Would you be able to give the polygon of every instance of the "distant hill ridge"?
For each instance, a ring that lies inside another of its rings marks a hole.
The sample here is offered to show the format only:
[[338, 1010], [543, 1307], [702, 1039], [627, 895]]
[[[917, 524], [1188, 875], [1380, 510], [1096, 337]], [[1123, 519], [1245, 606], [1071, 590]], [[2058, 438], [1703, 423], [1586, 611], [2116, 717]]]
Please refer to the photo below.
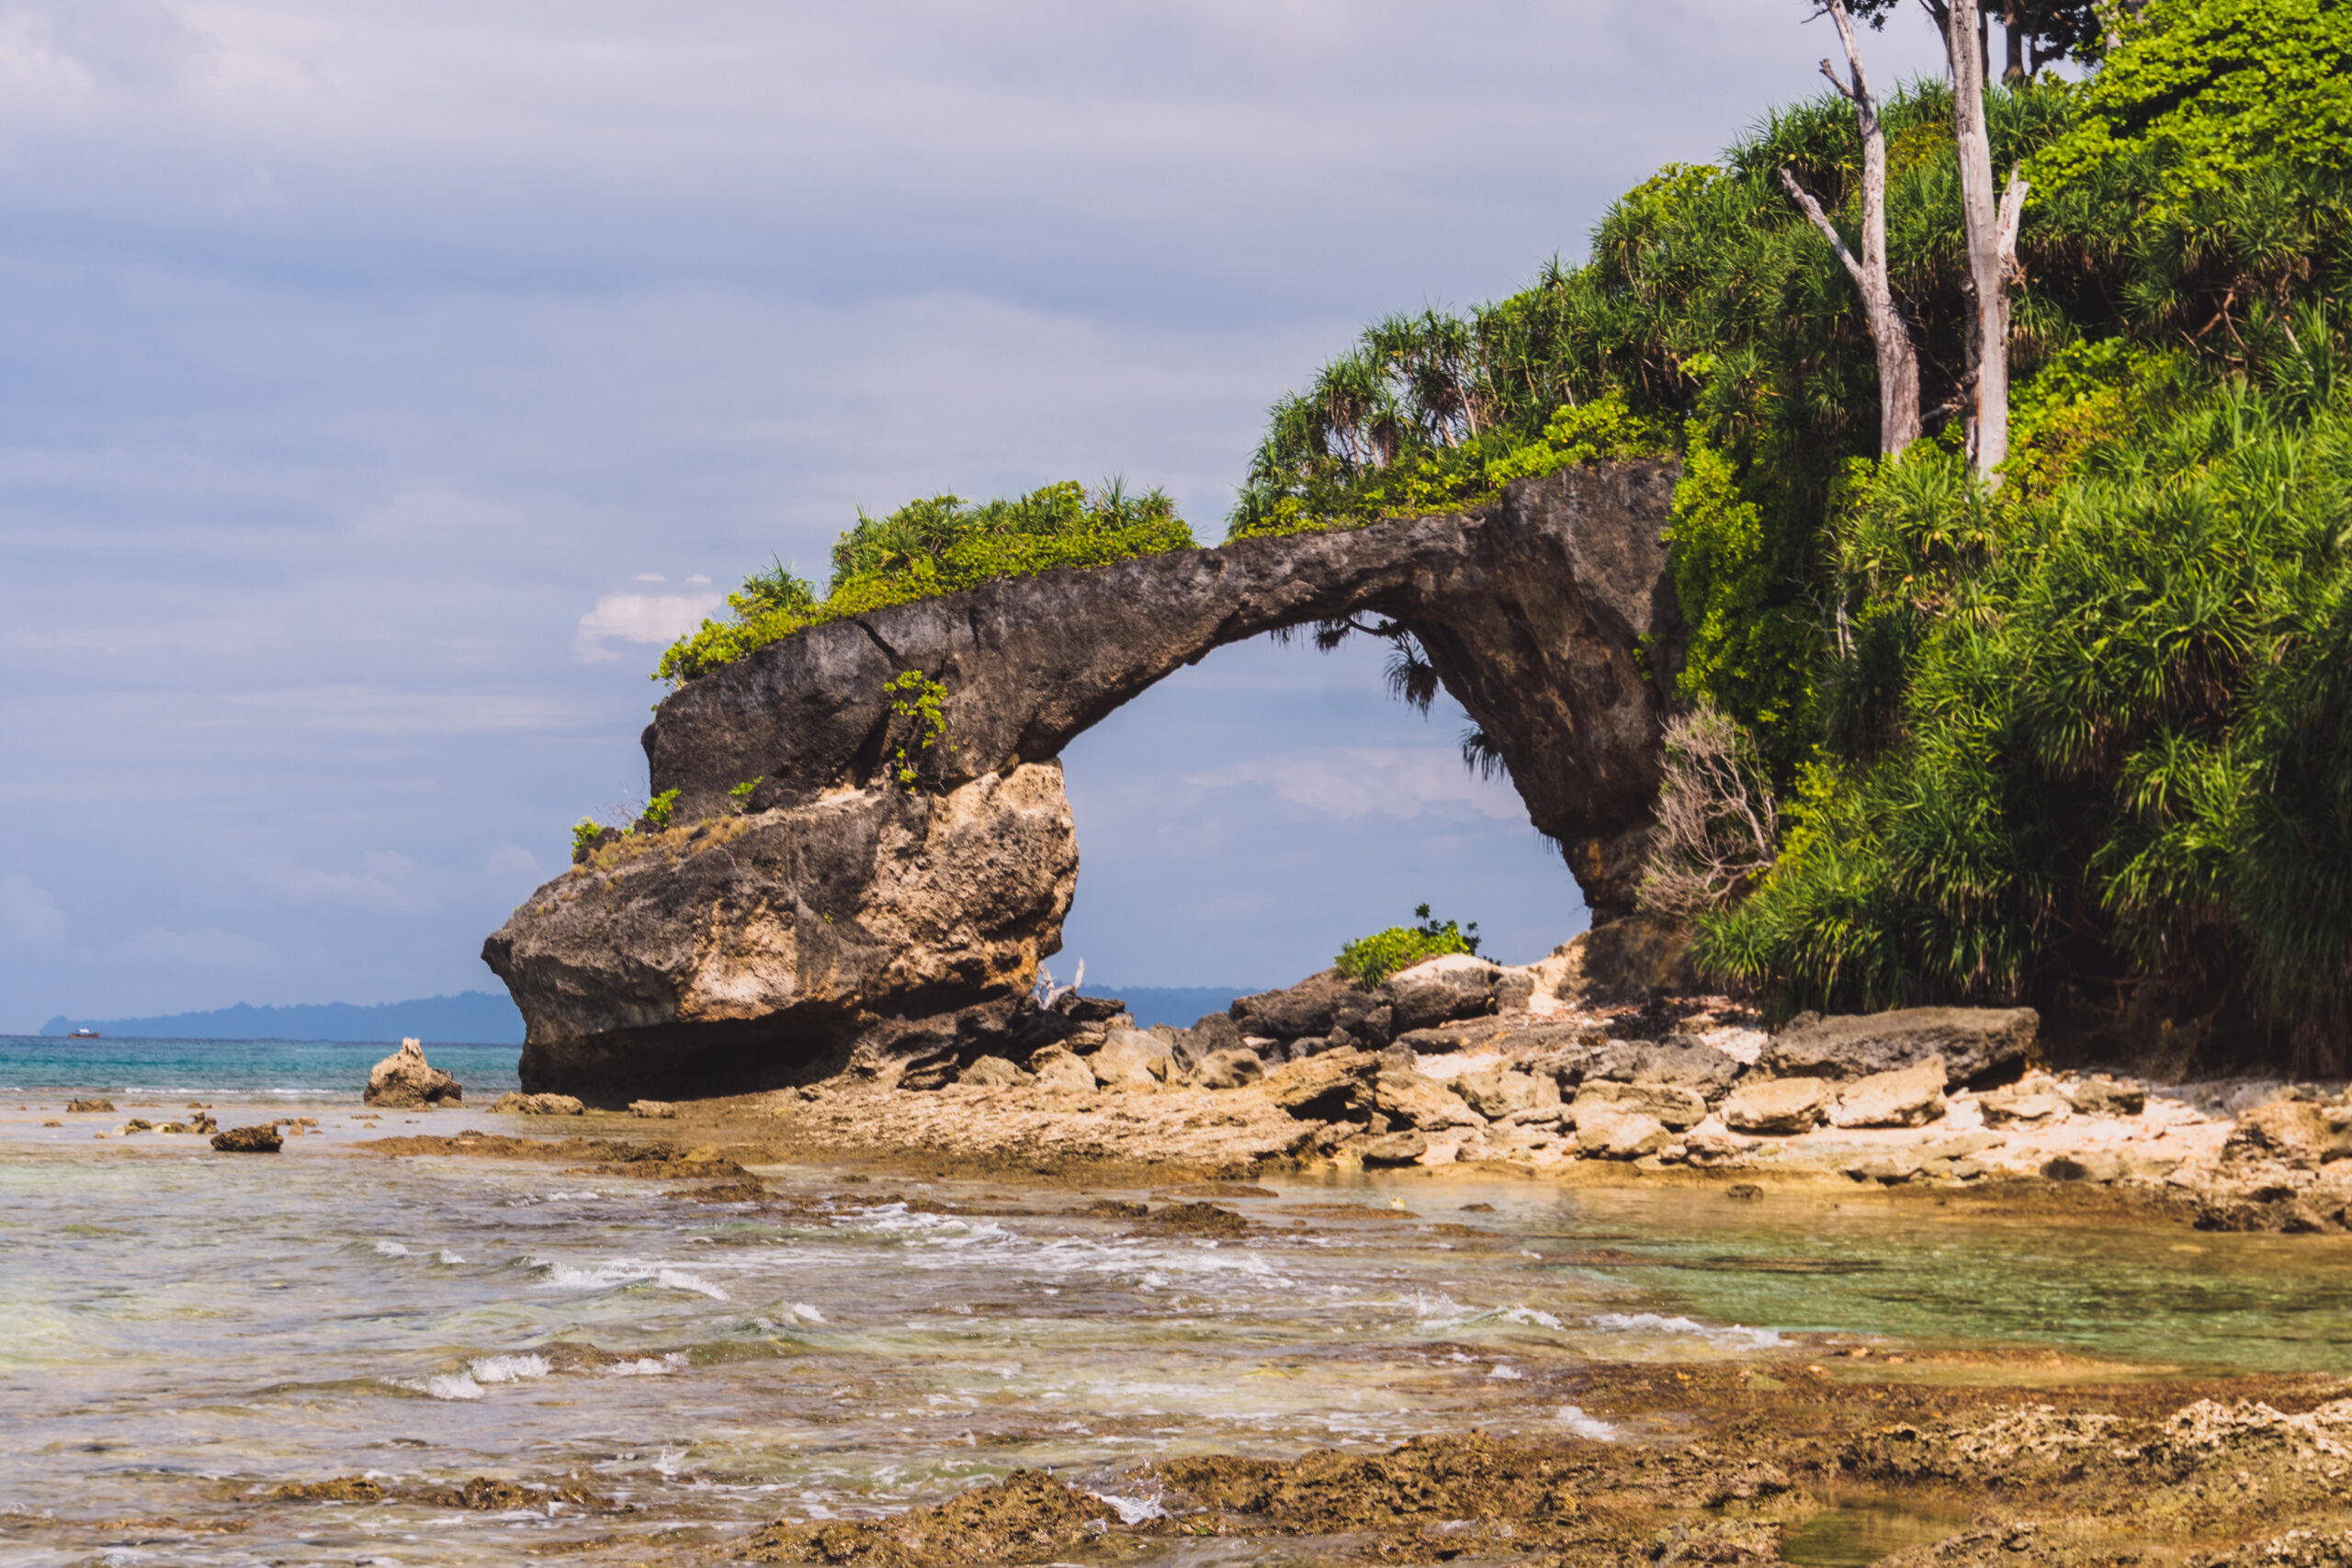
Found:
[[[63, 1036], [86, 1027], [110, 1037], [213, 1040], [232, 1039], [391, 1043], [412, 1035], [425, 1042], [520, 1045], [525, 1035], [522, 1017], [504, 993], [469, 992], [370, 1006], [339, 1003], [277, 1006], [238, 1005], [213, 1010], [150, 1017], [105, 1020], [54, 1017], [40, 1028], [42, 1036]], [[1090, 987], [1096, 992], [1126, 999], [1140, 1026], [1164, 1022], [1187, 1027], [1206, 1012], [1222, 1011], [1243, 991], [1238, 987]]]
[[258, 1007], [243, 1003], [220, 1010], [152, 1017], [103, 1020], [54, 1017], [41, 1027], [43, 1036], [62, 1036], [84, 1027], [111, 1037], [210, 1040], [234, 1039], [392, 1043], [412, 1035], [431, 1043], [520, 1044], [524, 1038], [523, 1020], [509, 998], [502, 993], [469, 992], [369, 1006], [340, 1003]]

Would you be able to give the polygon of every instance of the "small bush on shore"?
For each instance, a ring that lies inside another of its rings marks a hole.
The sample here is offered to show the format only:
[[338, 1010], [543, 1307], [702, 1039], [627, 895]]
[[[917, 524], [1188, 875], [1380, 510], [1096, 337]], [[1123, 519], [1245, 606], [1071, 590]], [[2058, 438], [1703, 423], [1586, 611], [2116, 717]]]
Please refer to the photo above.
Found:
[[1430, 906], [1424, 904], [1416, 907], [1417, 924], [1409, 927], [1394, 927], [1348, 943], [1335, 958], [1336, 972], [1366, 989], [1374, 988], [1393, 975], [1430, 958], [1451, 953], [1476, 954], [1480, 941], [1475, 920], [1464, 929], [1451, 919], [1441, 925], [1432, 919]]

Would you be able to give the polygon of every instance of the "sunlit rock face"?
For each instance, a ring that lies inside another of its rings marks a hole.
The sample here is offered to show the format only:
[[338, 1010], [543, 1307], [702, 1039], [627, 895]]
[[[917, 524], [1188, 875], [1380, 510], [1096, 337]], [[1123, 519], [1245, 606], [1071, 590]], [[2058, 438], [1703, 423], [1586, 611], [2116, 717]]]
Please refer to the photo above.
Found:
[[1079, 867], [1074, 829], [1057, 763], [986, 774], [936, 796], [878, 786], [626, 839], [540, 888], [485, 945], [484, 958], [508, 985], [527, 1024], [520, 1073], [526, 1091], [558, 1090], [612, 1106], [649, 1093], [713, 1094], [776, 1087], [835, 1071], [859, 1044], [956, 1030], [960, 1015], [1027, 994], [1040, 959], [1057, 951]]

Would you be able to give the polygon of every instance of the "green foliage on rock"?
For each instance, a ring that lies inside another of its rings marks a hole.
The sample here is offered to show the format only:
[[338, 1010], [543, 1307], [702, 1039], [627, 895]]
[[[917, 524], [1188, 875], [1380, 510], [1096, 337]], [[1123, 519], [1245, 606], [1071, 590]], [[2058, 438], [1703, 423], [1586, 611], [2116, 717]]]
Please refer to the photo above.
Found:
[[891, 775], [899, 787], [912, 791], [919, 782], [919, 765], [923, 755], [944, 739], [947, 728], [943, 705], [948, 692], [944, 682], [930, 679], [918, 670], [907, 670], [884, 683], [895, 718], [910, 721], [910, 732], [902, 739], [893, 751]]
[[1347, 943], [1334, 960], [1336, 973], [1367, 990], [1376, 987], [1391, 976], [1432, 957], [1453, 953], [1476, 954], [1480, 943], [1476, 921], [1464, 928], [1451, 920], [1440, 924], [1432, 919], [1430, 906], [1424, 904], [1416, 907], [1417, 924], [1409, 927], [1393, 927]]
[[824, 597], [780, 563], [729, 596], [729, 619], [709, 621], [665, 651], [653, 678], [679, 684], [811, 626], [1002, 580], [1064, 568], [1099, 566], [1162, 551], [1193, 547], [1194, 540], [1169, 498], [1158, 490], [1133, 495], [1117, 480], [1091, 492], [1074, 481], [1063, 481], [1014, 499], [972, 503], [952, 494], [914, 501], [878, 519], [864, 513], [832, 548], [832, 580]]

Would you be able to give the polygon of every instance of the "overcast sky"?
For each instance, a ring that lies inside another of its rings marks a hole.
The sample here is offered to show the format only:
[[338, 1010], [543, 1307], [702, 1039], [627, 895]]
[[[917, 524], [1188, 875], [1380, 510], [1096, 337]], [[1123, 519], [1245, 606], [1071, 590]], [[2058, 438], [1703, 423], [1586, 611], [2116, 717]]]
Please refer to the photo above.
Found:
[[[388, 999], [492, 985], [480, 941], [564, 860], [572, 819], [641, 797], [648, 671], [662, 640], [774, 553], [814, 570], [853, 513], [950, 489], [976, 497], [1115, 473], [1170, 489], [1204, 542], [1215, 541], [1267, 405], [1382, 312], [1497, 297], [1584, 241], [1606, 202], [1667, 160], [1704, 161], [1772, 101], [1808, 92], [1829, 35], [1798, 0], [1117, 3], [703, 0], [0, 0], [0, 1027], [231, 1004]], [[1507, 784], [1471, 779], [1455, 759], [1459, 713], [1423, 719], [1380, 694], [1377, 657], [1258, 644], [1227, 650], [1116, 715], [1067, 757], [1084, 864], [1067, 953], [1107, 984], [1284, 984], [1421, 900], [1483, 924], [1506, 960], [1533, 957], [1583, 925], [1572, 882], [1536, 840]], [[1933, 65], [1933, 37], [1907, 17], [1871, 43], [1883, 81]]]

